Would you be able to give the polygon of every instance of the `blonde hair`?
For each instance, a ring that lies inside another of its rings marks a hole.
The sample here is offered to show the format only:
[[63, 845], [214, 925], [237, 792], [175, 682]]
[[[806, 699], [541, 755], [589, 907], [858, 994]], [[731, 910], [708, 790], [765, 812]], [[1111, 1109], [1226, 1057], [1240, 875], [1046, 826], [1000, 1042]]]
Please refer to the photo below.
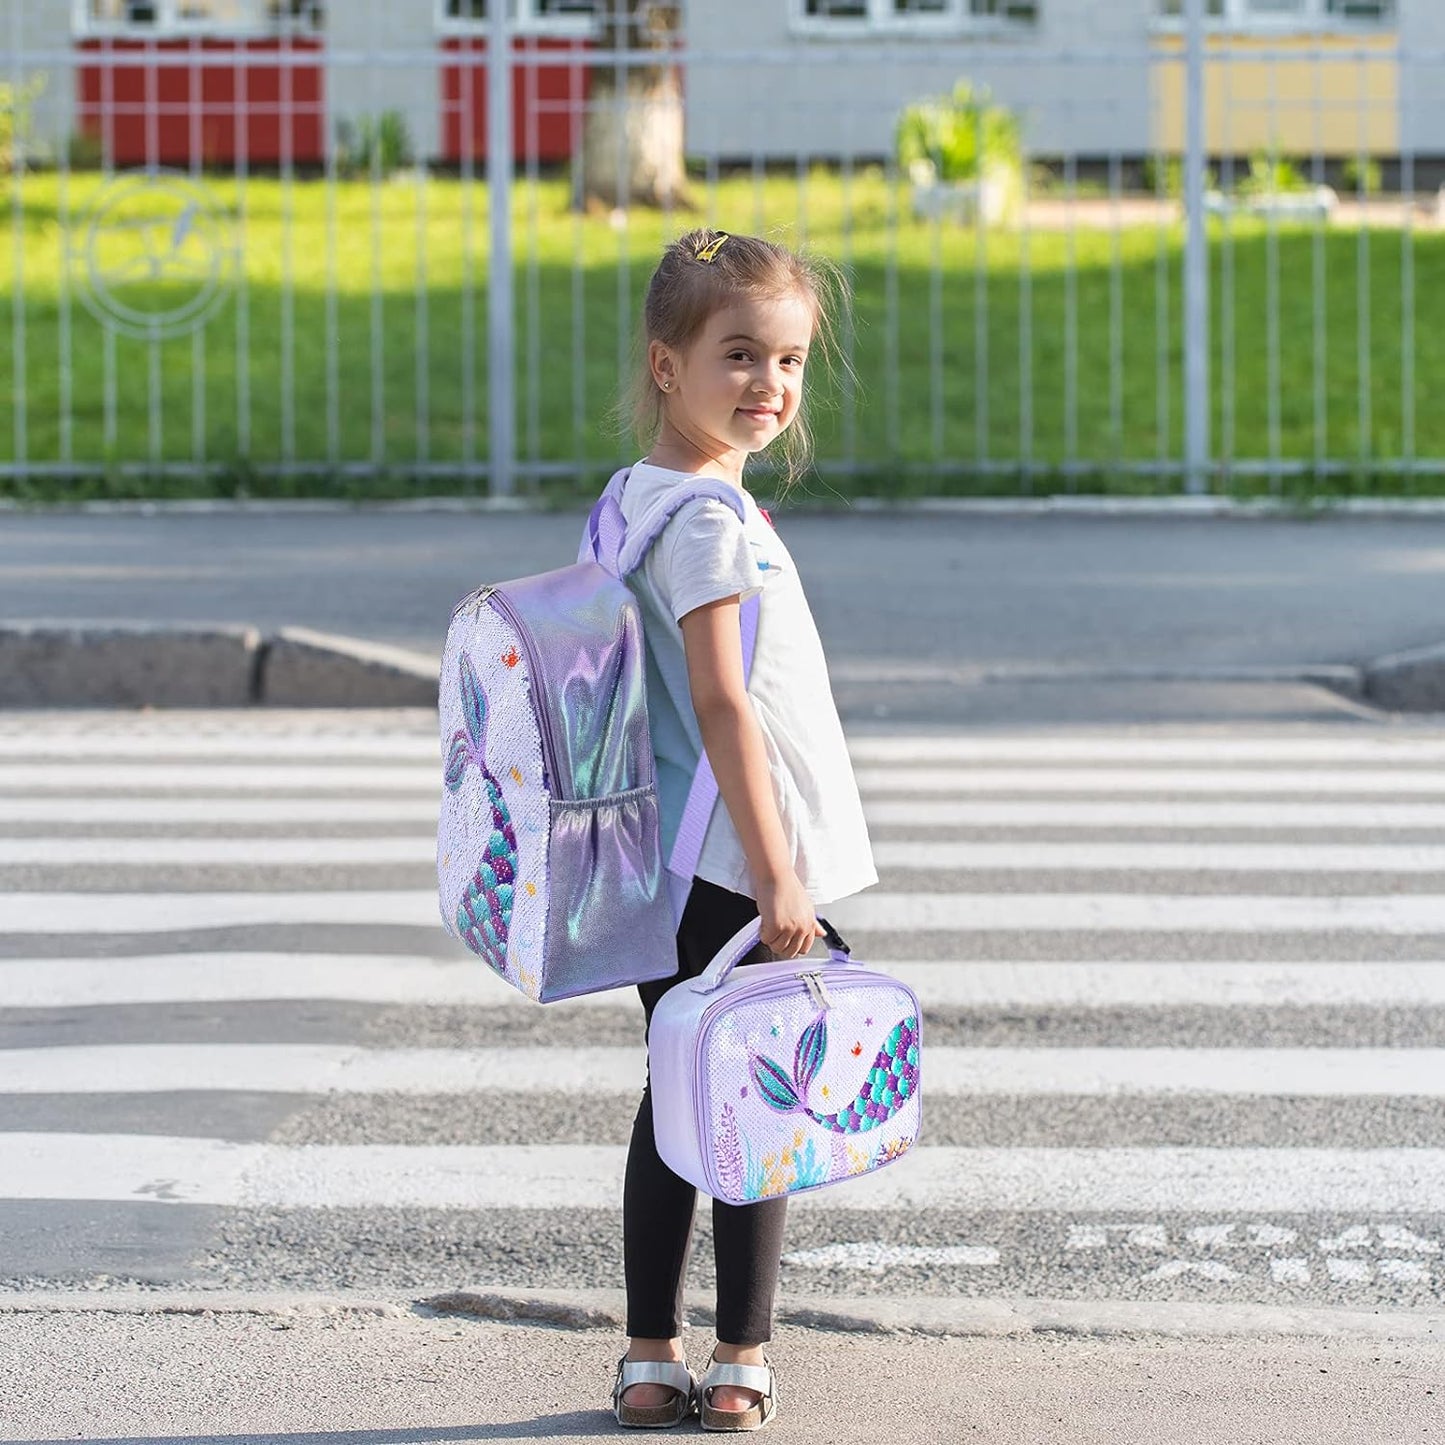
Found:
[[[767, 300], [798, 297], [811, 307], [814, 323], [814, 346], [830, 370], [836, 359], [832, 318], [847, 291], [840, 269], [824, 258], [804, 255], [762, 238], [699, 228], [682, 235], [667, 246], [650, 281], [644, 305], [639, 363], [619, 411], [644, 447], [654, 443], [664, 420], [664, 398], [652, 375], [647, 353], [654, 340], [679, 353], [695, 341], [714, 312], [739, 300]], [[780, 495], [785, 494], [807, 470], [813, 453], [806, 394], [794, 419], [779, 441], [782, 479]]]

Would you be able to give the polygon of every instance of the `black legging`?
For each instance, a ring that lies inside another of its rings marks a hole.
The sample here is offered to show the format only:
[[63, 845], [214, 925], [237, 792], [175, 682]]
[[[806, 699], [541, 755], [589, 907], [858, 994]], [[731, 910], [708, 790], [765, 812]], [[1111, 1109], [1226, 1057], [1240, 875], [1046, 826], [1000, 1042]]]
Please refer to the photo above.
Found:
[[[628, 1303], [627, 1332], [632, 1337], [670, 1339], [680, 1334], [683, 1314], [683, 1290], [697, 1191], [663, 1164], [655, 1146], [650, 1078], [634, 1125], [627, 1162], [624, 1191], [624, 1261]], [[717, 1338], [726, 1344], [749, 1345], [769, 1341], [786, 1215], [785, 1196], [740, 1207], [713, 1200], [712, 1212], [717, 1283]], [[759, 913], [755, 900], [695, 878], [677, 934], [678, 972], [674, 977], [638, 985], [648, 1024], [661, 995], [681, 979], [699, 976], [728, 939]], [[743, 956], [742, 965], [772, 960], [776, 956], [763, 944]]]

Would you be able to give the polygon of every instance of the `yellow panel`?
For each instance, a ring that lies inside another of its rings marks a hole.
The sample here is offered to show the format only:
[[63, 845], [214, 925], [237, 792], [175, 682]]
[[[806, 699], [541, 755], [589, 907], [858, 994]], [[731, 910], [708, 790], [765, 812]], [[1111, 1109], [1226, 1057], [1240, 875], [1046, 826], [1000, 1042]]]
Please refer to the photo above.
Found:
[[[1348, 156], [1363, 150], [1375, 155], [1393, 155], [1399, 152], [1399, 84], [1395, 35], [1320, 36], [1211, 36], [1209, 50], [1227, 46], [1232, 55], [1205, 59], [1206, 146], [1211, 153], [1242, 153], [1273, 148], [1283, 155]], [[1168, 154], [1183, 150], [1185, 114], [1183, 44], [1176, 34], [1155, 36], [1156, 61], [1152, 68], [1155, 146]], [[1301, 59], [1249, 58], [1248, 51], [1285, 52], [1299, 50]], [[1359, 51], [1381, 51], [1380, 59], [1356, 59]]]

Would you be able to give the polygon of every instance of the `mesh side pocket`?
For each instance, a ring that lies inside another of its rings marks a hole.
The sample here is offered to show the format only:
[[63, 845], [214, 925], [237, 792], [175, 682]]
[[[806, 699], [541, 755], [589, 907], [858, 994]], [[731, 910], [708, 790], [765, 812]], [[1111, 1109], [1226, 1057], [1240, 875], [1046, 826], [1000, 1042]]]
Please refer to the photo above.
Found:
[[551, 800], [548, 869], [549, 887], [543, 1001], [564, 998], [670, 976], [677, 968], [675, 940], [662, 863], [656, 788], [649, 786], [593, 800]]

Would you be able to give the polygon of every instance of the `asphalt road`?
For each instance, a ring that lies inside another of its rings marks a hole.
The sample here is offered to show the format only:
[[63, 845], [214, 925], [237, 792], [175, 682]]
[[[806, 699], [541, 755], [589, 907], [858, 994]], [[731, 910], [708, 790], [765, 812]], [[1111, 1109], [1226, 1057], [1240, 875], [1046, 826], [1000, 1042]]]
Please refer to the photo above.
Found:
[[[1332, 716], [1334, 704], [1313, 694], [1262, 693], [1256, 684], [1201, 689], [1187, 679], [1203, 674], [1358, 662], [1393, 651], [1445, 641], [1445, 519], [1169, 519], [888, 512], [783, 513], [777, 523], [803, 574], [847, 721], [936, 725], [1266, 717], [1306, 720]], [[316, 513], [271, 510], [202, 514], [0, 513], [0, 617], [10, 620], [245, 622], [267, 629], [297, 625], [384, 641], [438, 655], [452, 603], [478, 584], [562, 566], [574, 557], [581, 515], [350, 510]], [[1121, 681], [1120, 670], [1167, 674], [1183, 681]]]
[[[857, 735], [852, 742], [883, 881], [829, 911], [863, 958], [903, 971], [919, 988], [933, 1080], [918, 1157], [877, 1176], [913, 1193], [869, 1195], [866, 1181], [800, 1201], [789, 1224], [786, 1297], [1043, 1298], [1419, 1311], [1439, 1306], [1445, 1264], [1445, 730], [1350, 721], [1329, 726], [1234, 726]], [[621, 1264], [615, 1180], [641, 1080], [640, 1010], [629, 992], [539, 1010], [514, 997], [437, 926], [433, 848], [438, 746], [426, 713], [13, 714], [0, 720], [0, 1241], [0, 1289], [429, 1290], [482, 1286], [614, 1288]], [[701, 1212], [694, 1280], [711, 1283], [706, 1212]]]

